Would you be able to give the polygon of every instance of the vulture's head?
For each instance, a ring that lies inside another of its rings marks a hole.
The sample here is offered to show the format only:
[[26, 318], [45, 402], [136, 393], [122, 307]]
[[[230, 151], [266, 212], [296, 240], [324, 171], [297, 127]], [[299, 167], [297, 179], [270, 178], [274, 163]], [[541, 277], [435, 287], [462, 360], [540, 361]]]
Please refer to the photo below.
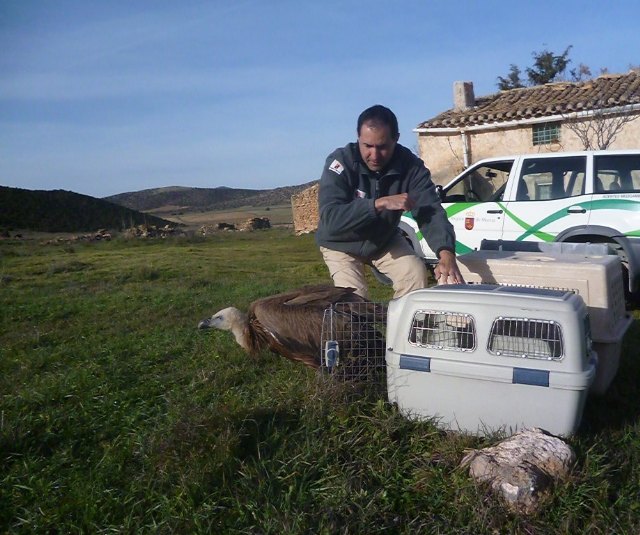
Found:
[[232, 331], [245, 326], [247, 322], [247, 315], [235, 307], [230, 307], [221, 310], [212, 316], [199, 322], [198, 327], [200, 329], [216, 328], [223, 330]]

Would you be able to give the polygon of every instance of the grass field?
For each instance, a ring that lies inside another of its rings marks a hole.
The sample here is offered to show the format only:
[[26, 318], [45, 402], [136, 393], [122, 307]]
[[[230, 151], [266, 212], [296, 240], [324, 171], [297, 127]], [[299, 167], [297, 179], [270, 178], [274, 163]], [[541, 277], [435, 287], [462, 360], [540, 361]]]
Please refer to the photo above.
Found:
[[[329, 281], [312, 236], [295, 237], [288, 231], [276, 229], [250, 233], [224, 233], [203, 239], [136, 240], [44, 246], [34, 241], [0, 241], [0, 532], [15, 533], [512, 533], [640, 533], [640, 412], [638, 347], [640, 332], [637, 318], [625, 340], [620, 372], [606, 397], [589, 399], [580, 432], [569, 440], [579, 458], [569, 480], [558, 485], [537, 516], [521, 517], [507, 512], [458, 465], [466, 449], [494, 444], [496, 437], [480, 438], [441, 432], [429, 422], [408, 421], [381, 397], [370, 396], [345, 403], [311, 370], [268, 353], [255, 360], [244, 355], [227, 332], [197, 332], [197, 321], [230, 304], [244, 308], [253, 299], [307, 283]], [[388, 299], [391, 291], [371, 280], [374, 300]]]

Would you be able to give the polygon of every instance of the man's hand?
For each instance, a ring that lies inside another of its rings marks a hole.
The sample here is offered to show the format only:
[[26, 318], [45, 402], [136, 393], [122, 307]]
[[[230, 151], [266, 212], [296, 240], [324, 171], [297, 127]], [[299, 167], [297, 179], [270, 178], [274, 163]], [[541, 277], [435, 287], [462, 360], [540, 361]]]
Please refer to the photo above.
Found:
[[407, 193], [393, 195], [379, 198], [375, 200], [374, 205], [377, 212], [381, 212], [383, 210], [398, 210], [407, 211], [412, 209], [415, 205]]
[[457, 284], [465, 282], [460, 272], [456, 261], [455, 254], [447, 250], [441, 250], [439, 256], [439, 261], [434, 271], [435, 276], [438, 284]]

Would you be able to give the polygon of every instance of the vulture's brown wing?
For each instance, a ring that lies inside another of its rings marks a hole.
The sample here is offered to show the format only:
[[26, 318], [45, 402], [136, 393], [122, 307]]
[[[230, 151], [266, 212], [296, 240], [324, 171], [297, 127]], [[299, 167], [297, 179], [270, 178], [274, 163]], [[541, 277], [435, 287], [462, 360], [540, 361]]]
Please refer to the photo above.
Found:
[[355, 289], [351, 288], [345, 288], [328, 285], [316, 285], [314, 286], [307, 286], [300, 288], [299, 291], [281, 295], [288, 298], [281, 301], [288, 306], [294, 306], [311, 305], [315, 307], [320, 307], [327, 308], [336, 303], [341, 302], [366, 301], [355, 293]]
[[311, 367], [315, 368], [319, 367], [319, 354], [317, 357], [315, 352], [311, 352], [309, 348], [298, 342], [293, 342], [289, 339], [273, 329], [273, 321], [264, 326], [254, 314], [249, 319], [251, 338], [255, 343], [253, 352], [256, 353], [262, 349], [268, 349], [291, 360], [301, 362]]
[[311, 366], [318, 367], [320, 359], [320, 346], [322, 327], [323, 309], [310, 303], [289, 305], [285, 305], [280, 295], [255, 301], [249, 308], [249, 317], [252, 330], [258, 338], [264, 341], [271, 350], [291, 360], [302, 361]]
[[330, 285], [310, 285], [298, 289], [257, 300], [249, 306], [249, 317], [254, 337], [275, 352], [287, 358], [303, 362], [312, 367], [318, 367], [320, 362], [322, 329], [325, 310], [339, 302], [367, 302], [355, 293], [352, 288], [341, 288]]

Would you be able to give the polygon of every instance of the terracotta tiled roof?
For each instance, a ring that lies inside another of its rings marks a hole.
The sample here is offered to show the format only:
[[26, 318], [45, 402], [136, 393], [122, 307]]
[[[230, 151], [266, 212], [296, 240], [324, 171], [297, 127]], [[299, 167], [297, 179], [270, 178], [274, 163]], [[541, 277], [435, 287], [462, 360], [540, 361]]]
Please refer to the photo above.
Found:
[[475, 99], [475, 105], [467, 110], [457, 111], [453, 109], [446, 111], [433, 118], [419, 124], [417, 128], [454, 128], [514, 121], [634, 104], [640, 104], [640, 72], [632, 71], [627, 74], [606, 75], [584, 82], [560, 82], [525, 88], [508, 90]]

